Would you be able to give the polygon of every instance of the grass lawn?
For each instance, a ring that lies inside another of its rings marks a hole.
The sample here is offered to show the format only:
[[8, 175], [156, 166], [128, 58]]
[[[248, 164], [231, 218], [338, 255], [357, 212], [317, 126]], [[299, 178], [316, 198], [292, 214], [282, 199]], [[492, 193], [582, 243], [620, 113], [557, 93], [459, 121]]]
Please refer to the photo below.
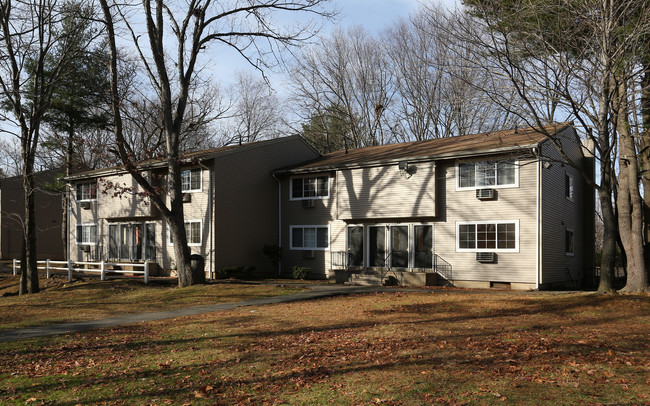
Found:
[[194, 286], [178, 289], [174, 281], [151, 281], [145, 286], [141, 278], [101, 281], [95, 278], [68, 283], [66, 278], [41, 279], [40, 284], [42, 291], [36, 295], [17, 296], [19, 280], [17, 276], [5, 277], [0, 280], [0, 295], [10, 294], [0, 298], [0, 331], [10, 329], [66, 322], [98, 319], [133, 313], [161, 311], [186, 307], [239, 301], [256, 298], [288, 294], [303, 290], [296, 288], [230, 283], [220, 283]]
[[328, 404], [353, 405], [492, 404], [555, 405], [650, 404], [650, 352], [648, 346], [650, 327], [650, 296], [596, 296], [584, 294], [520, 294], [469, 292], [423, 291], [419, 293], [381, 293], [265, 306], [99, 330], [80, 334], [0, 344], [0, 403], [7, 404], [231, 405]]

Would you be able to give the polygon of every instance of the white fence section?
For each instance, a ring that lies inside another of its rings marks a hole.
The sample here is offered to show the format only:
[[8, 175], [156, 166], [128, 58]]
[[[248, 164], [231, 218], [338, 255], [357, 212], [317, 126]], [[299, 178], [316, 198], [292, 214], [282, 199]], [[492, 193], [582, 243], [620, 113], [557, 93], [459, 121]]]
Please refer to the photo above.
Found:
[[[58, 261], [48, 260], [37, 261], [38, 269], [46, 271], [47, 278], [50, 278], [51, 271], [67, 271], [68, 281], [72, 281], [72, 271], [95, 272], [101, 274], [101, 280], [105, 280], [107, 273], [113, 273], [117, 272], [127, 274], [140, 275], [144, 275], [144, 283], [147, 284], [149, 279], [149, 262], [139, 263], [112, 263], [104, 261], [97, 262], [77, 261]], [[13, 259], [13, 275], [16, 275], [21, 266], [19, 260]], [[116, 270], [106, 268], [111, 266], [139, 268], [143, 270], [126, 270], [122, 269]], [[94, 266], [98, 268], [78, 267], [79, 265], [84, 266]]]

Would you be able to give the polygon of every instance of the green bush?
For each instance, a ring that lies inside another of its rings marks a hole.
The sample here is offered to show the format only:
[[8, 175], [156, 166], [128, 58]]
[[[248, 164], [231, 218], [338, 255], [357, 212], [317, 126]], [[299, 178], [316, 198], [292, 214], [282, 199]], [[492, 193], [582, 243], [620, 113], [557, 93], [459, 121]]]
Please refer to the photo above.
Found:
[[250, 266], [231, 266], [229, 267], [220, 268], [217, 272], [216, 277], [221, 279], [236, 278], [245, 278], [250, 277], [256, 267]]
[[295, 266], [293, 268], [293, 278], [296, 279], [307, 279], [310, 273], [310, 268], [307, 267]]

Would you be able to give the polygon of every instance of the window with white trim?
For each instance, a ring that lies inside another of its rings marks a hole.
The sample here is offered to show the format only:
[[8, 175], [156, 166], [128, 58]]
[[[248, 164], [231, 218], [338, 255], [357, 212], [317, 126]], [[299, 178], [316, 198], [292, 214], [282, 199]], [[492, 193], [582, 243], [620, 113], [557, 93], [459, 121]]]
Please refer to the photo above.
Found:
[[[184, 222], [186, 235], [188, 246], [201, 246], [202, 230], [202, 224], [201, 220], [188, 220]], [[173, 246], [173, 240], [171, 230], [169, 230], [168, 235], [168, 244]]]
[[457, 251], [468, 251], [473, 252], [480, 251], [499, 252], [518, 252], [518, 221], [500, 221], [498, 222], [469, 222], [457, 223]]
[[574, 254], [574, 230], [566, 228], [565, 231], [565, 254], [568, 256], [573, 256]]
[[291, 178], [291, 200], [306, 199], [312, 199], [325, 198], [329, 196], [329, 176], [325, 175], [326, 176], [303, 177]]
[[457, 189], [470, 189], [518, 186], [517, 177], [518, 173], [516, 161], [512, 160], [503, 160], [501, 161], [488, 161], [464, 163], [459, 163], [456, 168], [457, 180]]
[[97, 245], [97, 224], [78, 224], [76, 227], [76, 243], [79, 245]]
[[290, 226], [291, 245], [290, 248], [294, 250], [327, 250], [329, 247], [329, 226]]
[[202, 190], [202, 173], [200, 168], [194, 168], [190, 169], [185, 169], [181, 171], [181, 189], [183, 193], [190, 192], [196, 192]]
[[76, 184], [76, 200], [79, 201], [97, 200], [97, 183], [93, 181], [94, 182], [80, 183]]
[[565, 173], [565, 198], [571, 201], [574, 201], [574, 180], [572, 176], [567, 173]]

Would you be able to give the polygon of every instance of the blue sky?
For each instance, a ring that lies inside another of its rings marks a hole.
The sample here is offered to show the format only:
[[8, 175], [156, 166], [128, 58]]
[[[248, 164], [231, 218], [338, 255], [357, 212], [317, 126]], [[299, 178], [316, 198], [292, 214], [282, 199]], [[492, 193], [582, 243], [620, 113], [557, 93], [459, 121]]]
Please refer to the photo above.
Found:
[[[365, 28], [372, 34], [378, 34], [401, 18], [405, 19], [418, 10], [422, 4], [434, 4], [438, 3], [448, 8], [452, 9], [461, 5], [460, 0], [332, 0], [332, 4], [339, 12], [336, 21], [325, 23], [320, 35], [325, 35], [335, 27], [344, 28], [355, 25], [359, 25]], [[221, 59], [216, 59], [212, 56], [210, 65], [213, 76], [222, 86], [227, 86], [234, 82], [237, 72], [244, 70], [249, 71], [254, 71], [240, 56], [220, 48]], [[284, 95], [283, 78], [281, 72], [266, 72], [273, 88], [280, 95]]]
[[[419, 0], [334, 0], [334, 3], [341, 12], [339, 18], [338, 25], [347, 26], [357, 24], [363, 26], [373, 33], [378, 33], [400, 18], [406, 18], [420, 7], [421, 3], [428, 4], [437, 2], [434, 0], [427, 1]], [[460, 0], [440, 0], [439, 3], [446, 7], [453, 8], [460, 4]]]

